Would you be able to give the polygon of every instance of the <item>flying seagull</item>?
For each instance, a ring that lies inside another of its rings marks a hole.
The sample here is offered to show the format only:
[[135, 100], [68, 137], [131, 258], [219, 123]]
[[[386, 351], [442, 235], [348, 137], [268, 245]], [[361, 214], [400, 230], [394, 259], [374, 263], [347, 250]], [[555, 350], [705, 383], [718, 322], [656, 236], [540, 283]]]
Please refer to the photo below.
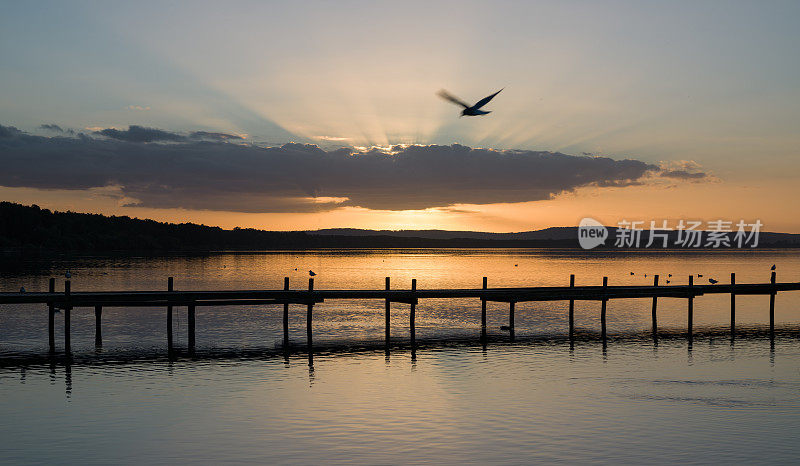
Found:
[[440, 90], [437, 95], [453, 103], [464, 107], [460, 116], [476, 116], [491, 113], [490, 111], [484, 111], [479, 109], [487, 104], [498, 94], [504, 89], [501, 90], [480, 100], [472, 106], [448, 93], [446, 90]]

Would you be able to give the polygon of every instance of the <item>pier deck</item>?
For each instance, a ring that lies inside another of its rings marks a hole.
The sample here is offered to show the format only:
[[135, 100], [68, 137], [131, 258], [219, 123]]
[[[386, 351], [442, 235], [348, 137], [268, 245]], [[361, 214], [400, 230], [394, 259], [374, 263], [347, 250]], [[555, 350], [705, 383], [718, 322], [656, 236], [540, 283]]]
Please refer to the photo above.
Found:
[[708, 294], [731, 294], [731, 336], [735, 335], [735, 295], [770, 295], [770, 334], [774, 336], [774, 310], [775, 296], [781, 291], [800, 291], [800, 282], [777, 282], [773, 271], [769, 283], [737, 284], [733, 273], [729, 284], [695, 285], [690, 275], [688, 285], [675, 285], [659, 286], [657, 274], [652, 286], [607, 286], [608, 280], [604, 277], [602, 286], [574, 286], [574, 275], [570, 276], [570, 286], [552, 287], [489, 288], [485, 277], [482, 288], [443, 289], [419, 289], [413, 279], [409, 289], [390, 289], [390, 281], [387, 276], [385, 289], [373, 290], [314, 290], [314, 280], [310, 277], [307, 289], [290, 290], [288, 278], [284, 279], [284, 290], [174, 290], [173, 279], [169, 277], [167, 291], [121, 291], [73, 292], [69, 280], [64, 281], [64, 292], [55, 292], [55, 279], [50, 279], [49, 292], [0, 292], [0, 305], [21, 304], [41, 304], [49, 310], [49, 326], [50, 348], [55, 349], [54, 320], [55, 309], [64, 309], [65, 349], [69, 353], [70, 327], [70, 310], [79, 307], [94, 307], [96, 316], [96, 344], [102, 345], [101, 322], [102, 307], [163, 307], [167, 309], [167, 331], [169, 345], [172, 349], [172, 307], [187, 306], [190, 350], [194, 348], [195, 310], [197, 306], [268, 305], [284, 305], [284, 343], [288, 345], [288, 307], [291, 303], [307, 306], [307, 338], [309, 347], [312, 343], [313, 306], [328, 300], [383, 300], [385, 304], [387, 346], [390, 339], [390, 315], [391, 303], [402, 303], [411, 305], [410, 326], [413, 343], [414, 337], [414, 310], [420, 299], [479, 299], [481, 303], [482, 338], [486, 338], [486, 302], [501, 302], [509, 304], [509, 329], [513, 339], [515, 303], [535, 301], [569, 301], [569, 332], [571, 338], [574, 332], [573, 317], [575, 301], [601, 301], [601, 335], [606, 338], [606, 304], [609, 299], [652, 298], [653, 337], [657, 339], [657, 298], [687, 298], [687, 328], [690, 341], [692, 337], [694, 298]]

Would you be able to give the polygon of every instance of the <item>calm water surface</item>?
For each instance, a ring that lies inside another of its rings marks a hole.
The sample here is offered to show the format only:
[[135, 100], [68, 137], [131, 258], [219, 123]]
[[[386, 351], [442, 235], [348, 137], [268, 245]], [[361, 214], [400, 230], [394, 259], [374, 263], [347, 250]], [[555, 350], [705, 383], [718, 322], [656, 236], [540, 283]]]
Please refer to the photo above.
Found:
[[[11, 463], [273, 462], [284, 463], [448, 463], [607, 462], [704, 463], [796, 461], [800, 446], [800, 293], [783, 293], [777, 297], [776, 318], [779, 334], [773, 346], [762, 330], [768, 322], [768, 297], [737, 297], [737, 325], [743, 332], [732, 344], [728, 334], [729, 296], [703, 296], [695, 300], [695, 325], [700, 334], [690, 347], [685, 340], [686, 300], [659, 300], [659, 321], [665, 336], [655, 345], [649, 336], [650, 299], [610, 301], [607, 326], [612, 339], [605, 348], [598, 340], [599, 303], [576, 303], [576, 324], [581, 336], [572, 348], [566, 338], [566, 303], [518, 303], [516, 344], [499, 327], [507, 323], [507, 306], [489, 304], [490, 344], [479, 345], [480, 302], [476, 300], [421, 301], [417, 309], [418, 351], [408, 349], [408, 305], [392, 305], [393, 348], [383, 352], [383, 302], [326, 302], [315, 307], [313, 360], [305, 351], [305, 308], [291, 309], [292, 353], [283, 353], [279, 306], [197, 308], [197, 357], [166, 358], [165, 309], [108, 308], [103, 311], [103, 348], [94, 347], [94, 315], [91, 309], [73, 310], [72, 361], [47, 357], [46, 310], [33, 306], [2, 306], [0, 316], [0, 461]], [[48, 277], [71, 271], [73, 290], [165, 289], [167, 276], [174, 276], [177, 290], [280, 288], [286, 275], [297, 289], [307, 286], [308, 270], [316, 271], [315, 288], [382, 288], [387, 275], [395, 288], [407, 288], [414, 277], [420, 287], [479, 287], [484, 275], [492, 286], [564, 285], [574, 272], [578, 284], [597, 284], [607, 275], [611, 284], [652, 284], [652, 273], [682, 285], [692, 273], [725, 281], [736, 271], [738, 283], [767, 281], [771, 264], [777, 264], [779, 281], [800, 281], [800, 255], [792, 251], [655, 253], [630, 255], [528, 250], [401, 250], [230, 254], [160, 258], [70, 257], [47, 259], [2, 257], [2, 291], [46, 290]], [[178, 348], [186, 345], [185, 308], [177, 308], [175, 329]], [[57, 343], [62, 350], [61, 315], [57, 315]]]

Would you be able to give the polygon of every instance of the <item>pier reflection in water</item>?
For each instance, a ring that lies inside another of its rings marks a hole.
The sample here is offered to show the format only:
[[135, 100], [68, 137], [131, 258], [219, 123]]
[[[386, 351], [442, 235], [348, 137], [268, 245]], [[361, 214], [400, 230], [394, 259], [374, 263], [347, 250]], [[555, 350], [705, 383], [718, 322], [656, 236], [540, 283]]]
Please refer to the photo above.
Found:
[[[267, 348], [232, 352], [207, 350], [169, 360], [162, 355], [134, 352], [88, 354], [68, 360], [47, 357], [5, 358], [0, 373], [5, 459], [11, 462], [182, 461], [230, 462], [235, 461], [357, 462], [368, 463], [431, 461], [462, 462], [579, 461], [670, 462], [694, 459], [736, 461], [790, 461], [797, 452], [793, 426], [800, 417], [797, 337], [795, 328], [781, 330], [770, 348], [768, 330], [744, 330], [733, 345], [723, 331], [696, 334], [691, 351], [684, 335], [663, 335], [656, 346], [648, 334], [619, 336], [608, 341], [605, 352], [598, 338], [563, 338], [481, 343], [419, 341], [417, 349], [392, 346], [388, 358], [382, 345], [321, 347], [311, 360], [307, 354]], [[48, 438], [49, 448], [35, 448], [41, 438]]]

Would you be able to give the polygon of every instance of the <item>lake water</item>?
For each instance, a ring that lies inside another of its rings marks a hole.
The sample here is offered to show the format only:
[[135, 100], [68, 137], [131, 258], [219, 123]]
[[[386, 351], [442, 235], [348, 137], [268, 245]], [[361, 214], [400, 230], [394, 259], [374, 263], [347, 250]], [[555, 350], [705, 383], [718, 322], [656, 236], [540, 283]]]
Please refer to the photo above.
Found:
[[[238, 462], [283, 463], [509, 463], [550, 462], [665, 463], [793, 462], [800, 451], [800, 292], [779, 293], [776, 303], [777, 338], [772, 345], [764, 330], [768, 322], [768, 296], [737, 296], [737, 340], [729, 337], [729, 295], [708, 295], [695, 299], [695, 338], [692, 346], [685, 340], [686, 299], [659, 299], [661, 338], [656, 345], [650, 335], [650, 299], [610, 300], [608, 307], [608, 345], [599, 341], [599, 303], [576, 303], [577, 342], [568, 341], [566, 302], [517, 303], [515, 343], [499, 326], [507, 324], [508, 305], [488, 304], [489, 343], [481, 346], [479, 300], [422, 300], [416, 309], [418, 349], [412, 352], [408, 343], [408, 305], [392, 304], [392, 348], [383, 351], [383, 301], [327, 302], [315, 306], [313, 359], [305, 350], [305, 308], [293, 305], [290, 312], [291, 353], [282, 351], [281, 306], [197, 308], [197, 356], [186, 356], [186, 308], [175, 308], [176, 358], [167, 358], [164, 308], [107, 308], [103, 310], [103, 347], [94, 347], [94, 310], [80, 308], [72, 311], [72, 359], [47, 356], [47, 311], [39, 306], [1, 306], [0, 320], [0, 461], [11, 463], [234, 463]], [[666, 251], [633, 254], [530, 250], [397, 250], [385, 251], [269, 252], [167, 257], [1, 257], [1, 291], [46, 290], [48, 277], [71, 272], [72, 290], [163, 290], [170, 275], [178, 290], [282, 288], [285, 275], [295, 289], [307, 287], [308, 270], [315, 271], [315, 289], [382, 288], [388, 275], [394, 288], [407, 288], [415, 277], [419, 288], [480, 287], [484, 275], [491, 286], [566, 285], [572, 272], [578, 285], [599, 284], [606, 275], [611, 285], [652, 284], [652, 274], [681, 285], [694, 273], [726, 283], [735, 271], [738, 283], [768, 282], [771, 264], [777, 264], [778, 281], [800, 281], [800, 254], [790, 250], [740, 252]], [[62, 315], [56, 314], [57, 350], [63, 350]]]

